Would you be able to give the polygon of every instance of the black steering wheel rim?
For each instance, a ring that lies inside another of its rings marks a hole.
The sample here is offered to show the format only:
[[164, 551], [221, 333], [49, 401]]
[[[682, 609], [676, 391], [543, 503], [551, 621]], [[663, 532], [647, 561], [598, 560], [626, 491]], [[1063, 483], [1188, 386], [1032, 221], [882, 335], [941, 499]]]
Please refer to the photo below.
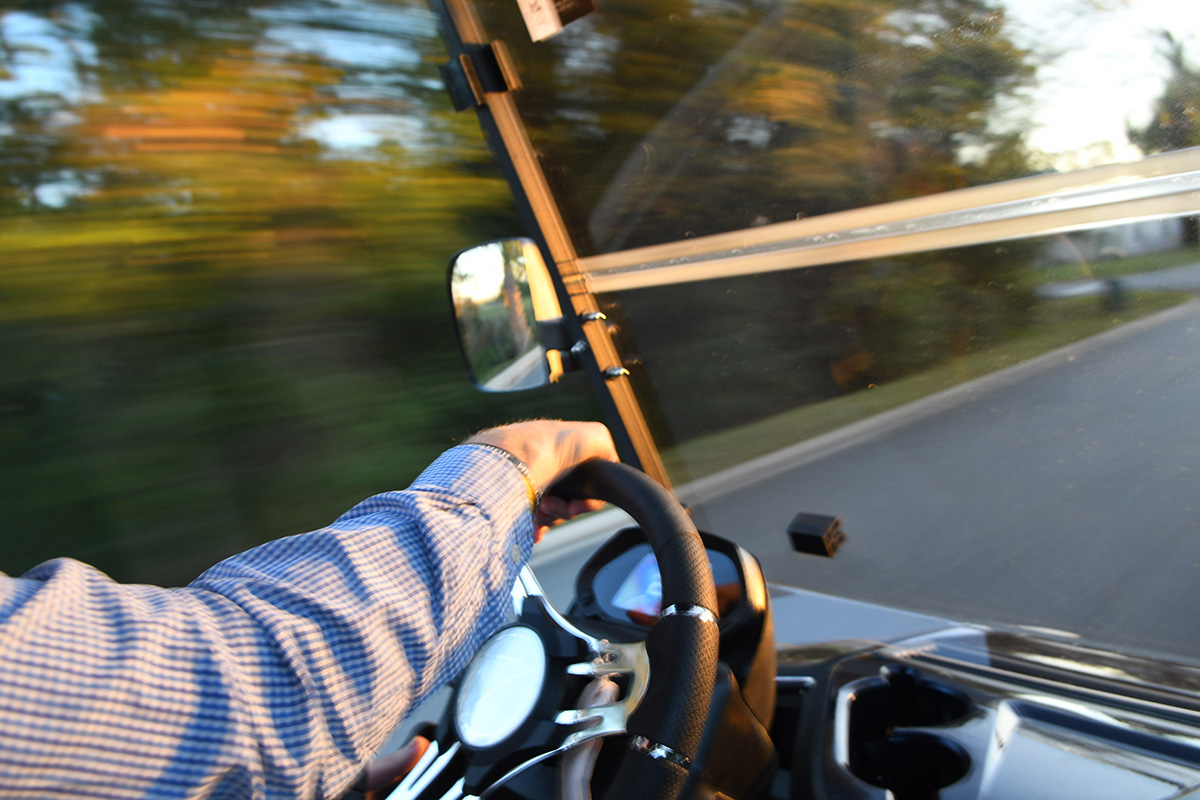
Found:
[[661, 800], [678, 797], [687, 782], [709, 712], [717, 668], [719, 638], [715, 587], [707, 553], [691, 518], [669, 491], [640, 471], [626, 465], [600, 460], [584, 462], [550, 490], [556, 495], [569, 499], [588, 497], [604, 500], [626, 511], [641, 526], [657, 558], [662, 581], [662, 615], [645, 638], [650, 662], [650, 679], [642, 702], [629, 718], [627, 728], [631, 743], [604, 798], [634, 797]]

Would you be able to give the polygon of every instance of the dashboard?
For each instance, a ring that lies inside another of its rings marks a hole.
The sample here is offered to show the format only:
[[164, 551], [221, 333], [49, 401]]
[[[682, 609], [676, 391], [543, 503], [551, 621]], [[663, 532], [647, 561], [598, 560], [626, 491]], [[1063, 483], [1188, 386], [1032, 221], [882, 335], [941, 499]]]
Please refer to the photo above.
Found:
[[[910, 615], [891, 624], [930, 632], [910, 637], [887, 635], [882, 627], [862, 637], [888, 609], [779, 587], [771, 607], [755, 598], [768, 594], [755, 560], [735, 545], [718, 537], [702, 534], [719, 593], [722, 662], [734, 663], [753, 689], [746, 653], [774, 638], [772, 614], [780, 614], [789, 640], [796, 625], [817, 638], [810, 644], [782, 645], [769, 661], [777, 693], [764, 716], [781, 761], [772, 787], [761, 794], [729, 794], [799, 800], [981, 800], [1058, 800], [1077, 797], [1092, 800], [1193, 800], [1194, 787], [1200, 786], [1200, 704], [1193, 691], [1200, 686], [1200, 671], [1177, 666], [1170, 678], [1180, 689], [1166, 692], [1162, 663], [1111, 654], [1112, 663], [1099, 662], [1100, 653], [1079, 646]], [[637, 638], [658, 616], [662, 597], [661, 574], [640, 530], [628, 529], [607, 542], [579, 572], [574, 614]], [[831, 638], [820, 623], [824, 617], [839, 620], [838, 635]], [[858, 618], [865, 624], [858, 630], [845, 622]]]
[[[640, 528], [632, 527], [619, 531], [595, 552], [577, 573], [575, 599], [568, 614], [584, 625], [600, 626], [599, 633], [642, 639], [661, 611], [662, 580], [655, 557]], [[747, 550], [720, 536], [701, 532], [716, 586], [717, 611], [721, 633], [721, 657], [733, 670], [739, 681], [746, 682], [750, 665], [767, 658], [773, 663], [774, 638], [767, 585], [758, 561]]]
[[[1153, 659], [1098, 650], [1076, 642], [929, 619], [935, 629], [885, 645], [856, 637], [780, 647], [778, 669], [780, 691], [772, 737], [782, 756], [780, 789], [769, 796], [791, 800], [916, 800], [922, 798], [956, 800], [1195, 800], [1200, 782], [1200, 704], [1196, 690], [1200, 669]], [[780, 616], [826, 614], [844, 617], [832, 599], [823, 604], [809, 593], [784, 594], [775, 603]]]

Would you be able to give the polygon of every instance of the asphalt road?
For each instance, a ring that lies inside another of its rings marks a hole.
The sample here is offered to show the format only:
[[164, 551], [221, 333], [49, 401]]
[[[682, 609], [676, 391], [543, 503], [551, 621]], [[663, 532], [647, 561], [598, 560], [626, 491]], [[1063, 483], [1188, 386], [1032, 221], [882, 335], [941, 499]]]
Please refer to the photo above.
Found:
[[[1173, 268], [1124, 276], [1119, 279], [1123, 287], [1128, 290], [1200, 291], [1200, 263], [1179, 266]], [[1109, 281], [1097, 280], [1078, 280], [1074, 281], [1050, 283], [1038, 287], [1038, 294], [1047, 297], [1066, 297], [1099, 294], [1109, 290]]]
[[[797, 465], [723, 495], [710, 495], [697, 514], [701, 526], [736, 539], [758, 555], [770, 580], [964, 620], [1025, 624], [1078, 632], [1090, 640], [1200, 659], [1200, 304], [1195, 302], [959, 389], [948, 399], [928, 401], [934, 410], [907, 412], [820, 457], [797, 458]], [[841, 516], [849, 541], [833, 560], [791, 553], [784, 530], [794, 514], [803, 510]]]
[[505, 392], [537, 388], [545, 384], [547, 371], [545, 350], [539, 346], [518, 357], [500, 373], [489, 380], [484, 386], [485, 391]]

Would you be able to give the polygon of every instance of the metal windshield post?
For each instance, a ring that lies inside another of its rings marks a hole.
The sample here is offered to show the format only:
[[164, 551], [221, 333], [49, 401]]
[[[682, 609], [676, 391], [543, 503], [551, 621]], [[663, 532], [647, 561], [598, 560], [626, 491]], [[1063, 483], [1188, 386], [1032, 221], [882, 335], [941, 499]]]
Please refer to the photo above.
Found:
[[563, 309], [568, 333], [577, 344], [571, 350], [588, 375], [605, 412], [621, 459], [639, 468], [669, 489], [670, 481], [631, 382], [596, 300], [579, 266], [579, 259], [508, 87], [520, 85], [503, 48], [489, 42], [470, 0], [430, 0], [430, 5], [441, 18], [444, 36], [452, 61], [443, 72], [459, 106], [474, 107], [486, 138], [513, 192], [518, 210], [546, 259]]

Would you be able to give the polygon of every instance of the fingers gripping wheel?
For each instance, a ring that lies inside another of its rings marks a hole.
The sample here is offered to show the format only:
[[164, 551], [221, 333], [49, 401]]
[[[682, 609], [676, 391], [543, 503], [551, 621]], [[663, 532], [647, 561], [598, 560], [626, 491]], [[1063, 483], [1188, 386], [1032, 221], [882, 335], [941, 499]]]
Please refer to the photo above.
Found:
[[687, 765], [696, 754], [711, 701], [717, 669], [719, 633], [715, 620], [716, 595], [709, 559], [692, 520], [667, 490], [639, 471], [621, 464], [597, 460], [583, 463], [550, 491], [567, 499], [589, 497], [605, 500], [625, 510], [641, 525], [656, 556], [662, 579], [662, 607], [681, 610], [704, 609], [694, 615], [665, 613], [647, 637], [646, 645], [650, 663], [650, 679], [643, 702], [627, 721], [631, 745], [605, 798], [643, 797], [658, 800], [677, 797], [687, 779]]

